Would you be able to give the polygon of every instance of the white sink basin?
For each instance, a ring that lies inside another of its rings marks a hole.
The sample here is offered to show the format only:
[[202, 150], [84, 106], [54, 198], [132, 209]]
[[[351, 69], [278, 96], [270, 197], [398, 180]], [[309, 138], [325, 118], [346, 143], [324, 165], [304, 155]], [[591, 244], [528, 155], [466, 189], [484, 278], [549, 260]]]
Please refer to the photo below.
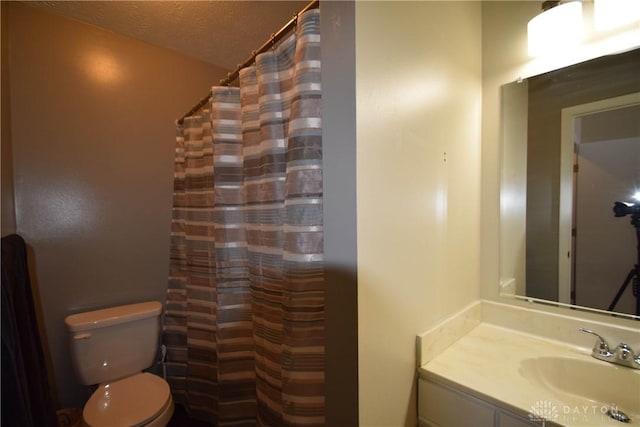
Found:
[[[526, 359], [521, 362], [520, 374], [536, 385], [545, 388], [557, 399], [567, 405], [562, 409], [566, 414], [575, 413], [581, 416], [592, 415], [600, 419], [607, 408], [616, 407], [630, 417], [635, 425], [640, 420], [640, 370], [636, 370], [593, 359], [586, 359], [570, 357], [538, 357]], [[621, 427], [626, 424], [618, 423]]]

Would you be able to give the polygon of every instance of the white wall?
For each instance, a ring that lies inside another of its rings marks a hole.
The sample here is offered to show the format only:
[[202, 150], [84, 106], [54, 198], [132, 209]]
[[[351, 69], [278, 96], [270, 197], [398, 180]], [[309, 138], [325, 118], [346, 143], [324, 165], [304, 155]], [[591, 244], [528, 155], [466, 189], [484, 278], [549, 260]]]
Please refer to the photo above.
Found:
[[360, 2], [356, 3], [356, 57], [357, 133], [359, 412], [361, 426], [416, 426], [415, 336], [479, 297], [480, 210], [481, 28], [480, 2]]

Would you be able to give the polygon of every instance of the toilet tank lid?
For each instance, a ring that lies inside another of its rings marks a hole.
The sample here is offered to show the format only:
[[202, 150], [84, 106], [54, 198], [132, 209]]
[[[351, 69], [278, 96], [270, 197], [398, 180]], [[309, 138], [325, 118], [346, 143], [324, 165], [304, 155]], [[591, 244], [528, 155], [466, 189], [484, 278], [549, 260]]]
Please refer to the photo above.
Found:
[[74, 314], [65, 318], [65, 323], [70, 331], [75, 332], [99, 328], [142, 319], [159, 315], [162, 310], [161, 302], [155, 301], [146, 302], [126, 305], [107, 308], [88, 312]]

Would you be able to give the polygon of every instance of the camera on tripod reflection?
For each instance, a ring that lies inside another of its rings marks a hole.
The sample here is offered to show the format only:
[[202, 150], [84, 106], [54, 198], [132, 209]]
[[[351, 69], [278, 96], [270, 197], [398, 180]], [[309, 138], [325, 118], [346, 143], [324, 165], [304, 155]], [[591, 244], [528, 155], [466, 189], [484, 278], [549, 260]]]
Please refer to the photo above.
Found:
[[640, 206], [633, 203], [615, 202], [614, 205], [613, 210], [615, 217], [622, 217], [628, 215], [640, 215]]
[[[609, 311], [613, 311], [618, 302], [628, 285], [632, 283], [632, 293], [636, 300], [636, 306], [635, 315], [640, 317], [640, 205], [630, 202], [614, 202], [613, 210], [615, 217], [623, 217], [627, 215], [631, 215], [631, 219], [630, 223], [634, 226], [636, 235], [637, 246], [636, 247], [636, 263], [627, 276], [608, 308]], [[635, 198], [640, 200], [640, 193], [636, 193]]]

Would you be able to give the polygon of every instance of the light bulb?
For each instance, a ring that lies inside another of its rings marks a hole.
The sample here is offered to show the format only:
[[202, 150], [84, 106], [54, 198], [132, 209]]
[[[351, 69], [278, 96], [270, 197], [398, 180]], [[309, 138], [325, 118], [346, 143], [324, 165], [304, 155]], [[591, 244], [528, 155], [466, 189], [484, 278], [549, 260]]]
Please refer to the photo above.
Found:
[[537, 56], [557, 53], [577, 44], [583, 37], [582, 5], [580, 1], [571, 1], [573, 2], [563, 3], [545, 11], [531, 19], [528, 24], [528, 48], [530, 56]]

